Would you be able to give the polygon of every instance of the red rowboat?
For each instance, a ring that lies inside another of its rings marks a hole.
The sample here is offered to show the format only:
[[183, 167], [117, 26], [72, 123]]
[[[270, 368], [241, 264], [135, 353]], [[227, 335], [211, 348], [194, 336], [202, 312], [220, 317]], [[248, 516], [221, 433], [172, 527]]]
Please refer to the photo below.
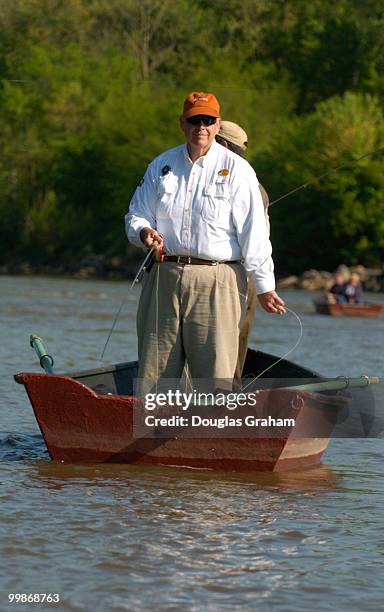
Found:
[[365, 317], [376, 318], [380, 315], [384, 308], [384, 304], [371, 304], [367, 303], [361, 304], [344, 304], [336, 303], [318, 302], [314, 302], [317, 313], [327, 315], [334, 316]]
[[[257, 403], [253, 414], [264, 417], [272, 414], [289, 416], [294, 419], [294, 425], [276, 429], [267, 426], [245, 434], [205, 435], [198, 438], [190, 436], [190, 429], [181, 427], [159, 437], [154, 429], [147, 435], [136, 436], [134, 424], [135, 399], [133, 395], [133, 382], [137, 374], [137, 362], [128, 363], [65, 375], [38, 373], [20, 373], [15, 376], [16, 382], [24, 384], [51, 458], [58, 461], [74, 463], [83, 462], [139, 463], [234, 471], [280, 471], [310, 466], [319, 462], [340, 412], [348, 406], [348, 398], [334, 393], [306, 391], [296, 387], [275, 388], [277, 379], [293, 379], [314, 382], [323, 380], [318, 374], [283, 359], [267, 373], [270, 381], [257, 391]], [[249, 349], [243, 374], [261, 372], [269, 365], [277, 361], [277, 357]], [[202, 415], [208, 409], [200, 407]]]

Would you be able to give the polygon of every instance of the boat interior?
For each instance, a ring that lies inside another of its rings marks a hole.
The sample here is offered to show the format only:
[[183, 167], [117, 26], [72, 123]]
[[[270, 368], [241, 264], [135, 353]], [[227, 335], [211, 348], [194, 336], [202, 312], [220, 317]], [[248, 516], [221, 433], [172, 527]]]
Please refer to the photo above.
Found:
[[[263, 373], [259, 381], [267, 380], [268, 387], [281, 386], [281, 379], [291, 379], [293, 384], [296, 379], [323, 380], [320, 375], [308, 369], [284, 359], [279, 361], [279, 357], [260, 351], [248, 349], [242, 377], [246, 382], [247, 386], [252, 379]], [[133, 361], [85, 371], [72, 372], [65, 374], [87, 386], [100, 395], [133, 395], [134, 382], [138, 375], [138, 361]], [[262, 372], [270, 367], [267, 372]]]

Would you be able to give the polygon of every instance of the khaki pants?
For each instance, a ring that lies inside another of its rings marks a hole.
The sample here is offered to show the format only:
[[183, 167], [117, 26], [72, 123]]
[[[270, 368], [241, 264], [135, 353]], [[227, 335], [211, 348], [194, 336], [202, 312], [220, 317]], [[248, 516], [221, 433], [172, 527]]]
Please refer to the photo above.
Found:
[[253, 281], [250, 277], [248, 280], [248, 290], [246, 312], [243, 324], [240, 331], [239, 340], [239, 348], [238, 359], [236, 367], [235, 376], [236, 380], [240, 381], [246, 357], [248, 346], [248, 340], [253, 324], [257, 300], [257, 295], [255, 286]]
[[215, 266], [195, 265], [185, 265], [172, 262], [154, 263], [150, 272], [145, 274], [139, 303], [137, 321], [139, 365], [139, 394], [146, 393], [153, 389], [158, 379], [180, 379], [186, 362], [192, 379], [221, 379], [232, 380], [234, 376], [238, 357], [239, 333], [245, 315], [246, 303], [247, 279], [245, 270], [241, 264], [219, 264]]

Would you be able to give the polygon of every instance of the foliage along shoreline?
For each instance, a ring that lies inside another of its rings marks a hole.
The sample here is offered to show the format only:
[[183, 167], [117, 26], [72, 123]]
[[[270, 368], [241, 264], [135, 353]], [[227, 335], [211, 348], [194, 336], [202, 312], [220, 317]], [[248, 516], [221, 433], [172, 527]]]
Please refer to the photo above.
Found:
[[[177, 120], [187, 91], [213, 90], [222, 104], [222, 117], [240, 123], [248, 133], [248, 158], [272, 201], [314, 177], [384, 145], [383, 0], [229, 0], [67, 0], [61, 3], [44, 0], [14, 0], [0, 3], [0, 266], [9, 266], [11, 261], [30, 262], [32, 269], [56, 268], [60, 261], [70, 270], [74, 258], [81, 260], [93, 253], [107, 253], [109, 257], [131, 257], [122, 226], [131, 196], [150, 159], [183, 141]], [[342, 261], [376, 268], [384, 261], [384, 158], [383, 151], [337, 173], [333, 173], [269, 208], [276, 270], [296, 274], [311, 267], [332, 270]]]
[[[14, 261], [5, 265], [0, 265], [0, 276], [45, 276], [71, 278], [86, 280], [133, 280], [138, 270], [142, 260], [116, 256], [108, 257], [100, 255], [92, 254], [82, 259], [76, 264], [67, 265], [59, 264], [55, 265], [35, 266], [26, 261]], [[302, 289], [310, 291], [328, 290], [333, 283], [333, 275], [330, 271], [310, 269], [296, 275], [276, 275], [276, 284], [279, 289]], [[342, 264], [346, 278], [352, 272], [357, 272], [360, 276], [365, 291], [376, 292], [384, 292], [384, 268], [367, 268], [361, 265], [348, 267]]]

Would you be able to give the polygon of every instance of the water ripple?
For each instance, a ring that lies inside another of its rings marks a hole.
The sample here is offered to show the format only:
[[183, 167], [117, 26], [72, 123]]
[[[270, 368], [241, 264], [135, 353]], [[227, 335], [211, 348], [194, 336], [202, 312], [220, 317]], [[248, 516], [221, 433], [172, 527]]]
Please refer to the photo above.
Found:
[[[85, 282], [62, 279], [4, 278], [0, 278], [3, 332], [7, 340], [0, 345], [4, 374], [1, 381], [3, 405], [0, 439], [1, 483], [0, 555], [5, 561], [1, 581], [3, 592], [58, 592], [61, 596], [60, 610], [166, 610], [210, 611], [279, 610], [373, 610], [382, 608], [384, 544], [381, 527], [384, 513], [383, 440], [332, 439], [323, 464], [311, 470], [281, 474], [242, 474], [118, 465], [66, 465], [50, 461], [23, 388], [11, 379], [15, 371], [40, 369], [27, 342], [31, 332], [42, 335], [60, 370], [94, 367], [106, 339], [108, 324], [127, 290], [127, 283]], [[311, 315], [311, 295], [299, 291], [284, 297], [303, 318], [304, 337], [293, 358], [298, 362], [330, 375], [367, 373], [382, 375], [381, 339], [384, 329], [384, 317], [374, 322], [335, 321]], [[272, 320], [258, 311], [252, 337], [254, 343], [281, 353], [294, 344], [298, 331], [293, 319]], [[127, 301], [126, 310], [116, 328], [107, 352], [109, 361], [124, 361], [136, 358], [135, 314], [138, 292], [134, 291]]]

